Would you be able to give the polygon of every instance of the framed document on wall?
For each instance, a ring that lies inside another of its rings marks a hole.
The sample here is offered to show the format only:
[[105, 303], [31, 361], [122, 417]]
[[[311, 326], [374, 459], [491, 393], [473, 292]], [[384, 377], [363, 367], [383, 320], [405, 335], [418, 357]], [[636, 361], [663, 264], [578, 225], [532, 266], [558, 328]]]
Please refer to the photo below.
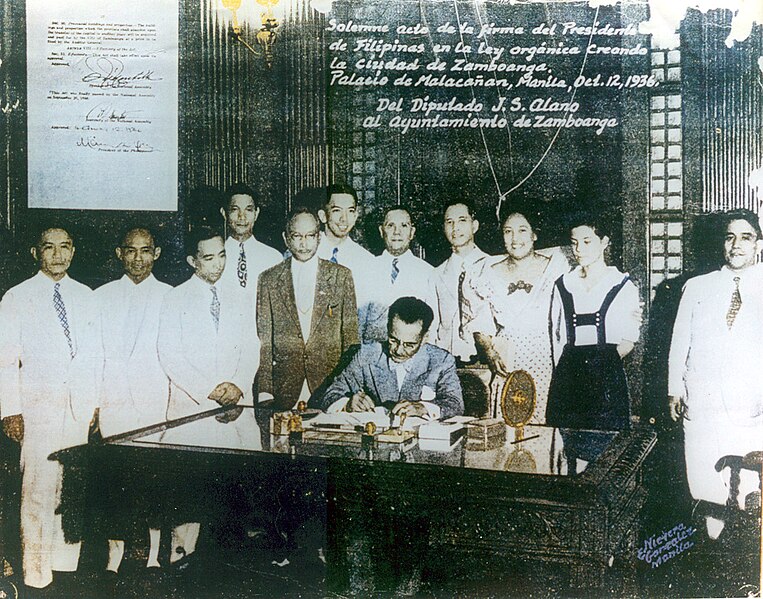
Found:
[[112, 210], [177, 210], [178, 189], [178, 0], [155, 2], [143, 0], [128, 3], [67, 1], [51, 3], [40, 0], [28, 0], [27, 5], [28, 180], [28, 204], [30, 208], [97, 209]]

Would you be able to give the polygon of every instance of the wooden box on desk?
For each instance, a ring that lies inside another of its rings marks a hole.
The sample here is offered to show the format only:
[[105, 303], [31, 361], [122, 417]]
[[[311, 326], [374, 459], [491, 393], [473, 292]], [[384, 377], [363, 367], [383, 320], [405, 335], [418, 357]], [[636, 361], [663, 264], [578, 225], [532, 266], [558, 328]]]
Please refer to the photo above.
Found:
[[467, 434], [466, 449], [472, 451], [485, 451], [499, 448], [505, 444], [506, 438], [506, 427], [503, 419], [493, 418], [483, 418], [470, 421], [467, 425]]

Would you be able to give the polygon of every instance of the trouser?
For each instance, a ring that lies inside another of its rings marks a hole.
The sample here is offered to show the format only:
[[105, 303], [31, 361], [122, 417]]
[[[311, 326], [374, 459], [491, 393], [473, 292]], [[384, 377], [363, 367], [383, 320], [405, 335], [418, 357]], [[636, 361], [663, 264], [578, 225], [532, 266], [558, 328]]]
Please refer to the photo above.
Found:
[[43, 456], [34, 448], [27, 450], [29, 442], [25, 441], [22, 483], [21, 514], [22, 559], [25, 585], [33, 587], [43, 588], [52, 582], [52, 571], [73, 571], [77, 570], [80, 548], [80, 543], [67, 543], [64, 537], [61, 514], [56, 513], [60, 498], [63, 469], [60, 463], [48, 460], [46, 450], [42, 450]]
[[[3, 575], [3, 559], [9, 564], [13, 571], [21, 572], [20, 515], [21, 477], [20, 468], [19, 445], [0, 433], [0, 579]], [[5, 575], [10, 575], [10, 571], [5, 568]]]
[[170, 564], [174, 563], [186, 556], [190, 555], [195, 551], [200, 531], [200, 523], [185, 523], [173, 527], [171, 538], [171, 545]]
[[[730, 473], [728, 467], [719, 472], [714, 469], [719, 459], [728, 455], [743, 456], [750, 452], [763, 450], [763, 421], [757, 419], [757, 425], [747, 426], [735, 425], [720, 413], [715, 413], [708, 417], [692, 414], [690, 408], [689, 412], [690, 420], [684, 420], [686, 469], [690, 491], [693, 498], [721, 505], [725, 505], [729, 496], [729, 487]], [[758, 488], [758, 475], [750, 470], [741, 470], [737, 501], [740, 509], [744, 509], [744, 497]]]

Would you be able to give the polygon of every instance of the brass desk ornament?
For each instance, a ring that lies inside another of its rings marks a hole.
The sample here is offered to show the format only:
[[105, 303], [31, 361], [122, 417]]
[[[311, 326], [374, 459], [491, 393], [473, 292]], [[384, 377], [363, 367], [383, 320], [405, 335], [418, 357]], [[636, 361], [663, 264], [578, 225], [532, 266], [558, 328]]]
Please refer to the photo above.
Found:
[[503, 386], [501, 393], [500, 405], [503, 418], [507, 425], [515, 428], [515, 442], [523, 440], [524, 436], [524, 427], [532, 417], [536, 403], [536, 390], [534, 381], [530, 374], [523, 370], [516, 370], [508, 376]]
[[373, 460], [373, 452], [375, 441], [375, 436], [377, 428], [373, 422], [367, 422], [364, 427], [364, 431], [361, 437], [361, 445], [362, 449], [368, 452], [368, 458]]
[[302, 417], [297, 413], [292, 413], [288, 419], [287, 426], [289, 433], [289, 438], [290, 446], [293, 447], [302, 443], [304, 431]]

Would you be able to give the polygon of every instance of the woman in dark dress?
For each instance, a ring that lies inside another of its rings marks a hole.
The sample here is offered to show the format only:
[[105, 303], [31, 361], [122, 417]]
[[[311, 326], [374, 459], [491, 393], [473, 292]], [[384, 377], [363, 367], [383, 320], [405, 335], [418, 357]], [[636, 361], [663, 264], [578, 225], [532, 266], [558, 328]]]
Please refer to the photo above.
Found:
[[557, 280], [554, 288], [551, 312], [552, 340], [555, 366], [550, 385], [546, 416], [547, 424], [562, 428], [605, 431], [622, 430], [630, 425], [630, 401], [622, 360], [631, 351], [638, 340], [641, 319], [638, 290], [628, 275], [605, 262], [605, 251], [611, 240], [593, 219], [580, 218], [571, 225], [572, 252], [579, 263], [577, 267]]

